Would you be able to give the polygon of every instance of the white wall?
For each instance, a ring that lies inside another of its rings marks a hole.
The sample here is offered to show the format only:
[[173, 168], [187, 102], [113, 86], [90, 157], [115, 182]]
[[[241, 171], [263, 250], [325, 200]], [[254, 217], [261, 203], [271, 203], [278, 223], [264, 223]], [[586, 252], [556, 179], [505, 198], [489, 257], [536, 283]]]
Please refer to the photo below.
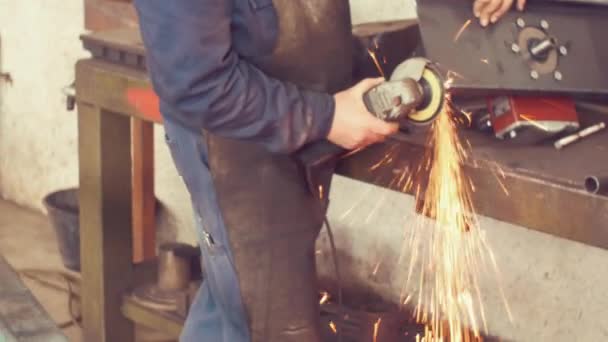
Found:
[[[13, 86], [0, 85], [0, 195], [15, 202], [42, 210], [41, 199], [49, 191], [77, 185], [76, 113], [65, 111], [61, 88], [73, 81], [75, 60], [85, 55], [78, 39], [83, 27], [82, 0], [0, 0], [0, 66], [4, 72], [10, 72], [14, 80]], [[485, 218], [482, 223], [498, 257], [504, 277], [504, 287], [516, 319], [512, 327], [499, 308], [498, 291], [490, 286], [485, 287], [490, 329], [497, 335], [522, 341], [608, 341], [608, 297], [604, 294], [608, 281], [608, 252], [552, 237]], [[352, 258], [346, 267], [353, 278], [393, 299], [397, 295], [403, 270], [390, 262], [397, 254], [401, 245], [400, 237], [408, 227], [413, 209], [412, 198], [356, 182], [336, 177], [332, 193], [333, 203], [330, 211], [339, 249]], [[162, 139], [162, 129], [156, 129], [157, 154], [156, 159], [157, 195], [168, 208], [162, 222], [162, 237], [194, 241], [188, 196], [173, 167]], [[352, 0], [353, 23], [385, 19], [413, 17], [412, 3], [405, 0]], [[360, 208], [373, 208], [381, 201], [381, 205], [371, 218], [364, 209], [342, 218], [347, 209], [356, 204]], [[374, 277], [370, 276], [378, 258], [369, 256], [379, 255], [390, 261]], [[323, 258], [320, 265], [325, 274], [331, 271]]]
[[0, 194], [19, 203], [39, 208], [41, 198], [48, 190], [75, 184], [77, 179], [76, 113], [65, 111], [61, 89], [73, 81], [74, 61], [84, 54], [79, 46], [78, 35], [81, 31], [83, 18], [81, 1], [50, 0], [46, 1], [24, 1], [0, 0], [0, 19], [1, 61], [2, 71], [11, 73], [13, 85], [1, 84], [0, 98]]

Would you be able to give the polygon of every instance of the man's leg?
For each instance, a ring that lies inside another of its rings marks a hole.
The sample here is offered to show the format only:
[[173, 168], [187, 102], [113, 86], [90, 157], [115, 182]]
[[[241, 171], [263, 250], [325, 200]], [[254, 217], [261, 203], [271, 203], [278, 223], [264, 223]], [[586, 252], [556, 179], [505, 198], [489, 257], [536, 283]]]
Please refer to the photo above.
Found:
[[247, 321], [240, 293], [239, 284], [227, 241], [226, 230], [215, 197], [214, 189], [206, 161], [206, 150], [201, 135], [191, 132], [167, 120], [165, 124], [166, 139], [178, 171], [187, 187], [191, 197], [195, 215], [196, 230], [201, 248], [204, 278], [203, 283], [191, 308], [180, 341], [185, 342], [250, 342]]

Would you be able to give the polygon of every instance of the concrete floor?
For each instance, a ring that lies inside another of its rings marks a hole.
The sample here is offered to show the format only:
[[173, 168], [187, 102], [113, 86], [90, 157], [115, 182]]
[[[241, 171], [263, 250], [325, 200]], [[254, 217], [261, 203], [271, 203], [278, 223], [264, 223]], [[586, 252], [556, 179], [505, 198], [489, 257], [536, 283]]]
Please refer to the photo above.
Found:
[[[608, 251], [587, 246], [482, 217], [482, 223], [501, 266], [503, 287], [515, 318], [511, 323], [505, 317], [501, 299], [491, 282], [484, 290], [490, 332], [509, 341], [535, 342], [608, 341], [608, 297], [606, 293], [608, 278]], [[352, 258], [352, 272], [349, 276], [368, 277], [374, 265], [364, 262], [369, 250], [399, 251], [399, 239], [385, 239], [394, 235], [407, 219], [401, 219], [394, 214], [412, 212], [413, 200], [391, 192], [375, 189], [376, 196], [365, 195], [369, 190], [364, 186], [338, 179], [334, 189], [349, 186], [348, 196], [356, 200], [364, 199], [363, 207], [376, 207], [379, 198], [383, 204], [375, 216], [383, 219], [376, 223], [365, 210], [341, 220], [341, 215], [354, 204], [343, 198], [348, 192], [341, 191], [334, 201], [331, 215], [334, 225], [337, 244], [342, 248], [353, 246], [348, 250]], [[0, 251], [15, 269], [32, 268], [63, 269], [52, 228], [44, 215], [30, 211], [0, 200]], [[45, 289], [32, 282], [25, 282], [56, 322], [64, 322], [69, 319], [66, 295]], [[399, 294], [398, 282], [391, 281], [399, 271], [391, 268], [385, 278], [379, 275], [388, 270], [381, 270], [378, 274], [378, 279], [368, 279], [367, 283], [376, 283], [379, 291]], [[80, 329], [70, 328], [64, 331], [71, 341], [81, 341]]]
[[[67, 271], [62, 264], [54, 233], [46, 217], [39, 213], [21, 208], [11, 203], [0, 200], [0, 252], [12, 266], [17, 271], [31, 268]], [[28, 279], [24, 279], [25, 283], [49, 314], [53, 320], [59, 324], [68, 321], [70, 317], [68, 309], [68, 298], [67, 294], [50, 289]], [[71, 342], [82, 342], [81, 330], [77, 325], [62, 330]]]
[[[57, 244], [55, 233], [46, 216], [38, 212], [23, 208], [12, 203], [0, 199], [0, 252], [16, 271], [27, 269], [40, 269], [69, 272], [63, 265]], [[51, 317], [58, 325], [70, 320], [67, 294], [49, 289], [30, 279], [23, 278], [24, 282]], [[136, 327], [136, 342], [172, 342], [163, 335], [141, 327]], [[80, 326], [72, 326], [62, 330], [71, 342], [83, 342]], [[79, 277], [78, 273], [70, 272], [75, 276]]]

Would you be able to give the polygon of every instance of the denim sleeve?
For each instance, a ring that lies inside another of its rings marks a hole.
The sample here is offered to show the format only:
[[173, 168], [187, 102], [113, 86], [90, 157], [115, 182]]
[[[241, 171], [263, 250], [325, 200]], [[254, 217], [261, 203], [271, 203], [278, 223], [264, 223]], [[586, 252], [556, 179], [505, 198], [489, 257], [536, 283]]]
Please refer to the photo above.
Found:
[[304, 90], [292, 84], [273, 79], [243, 59], [234, 51], [231, 41], [231, 14], [232, 0], [136, 0], [135, 5], [138, 13], [148, 66], [154, 88], [160, 99], [163, 114], [189, 128], [199, 131], [203, 129], [220, 136], [263, 144], [269, 151], [285, 153], [293, 152], [308, 143], [326, 138], [332, 123], [335, 104], [333, 97], [328, 94]]

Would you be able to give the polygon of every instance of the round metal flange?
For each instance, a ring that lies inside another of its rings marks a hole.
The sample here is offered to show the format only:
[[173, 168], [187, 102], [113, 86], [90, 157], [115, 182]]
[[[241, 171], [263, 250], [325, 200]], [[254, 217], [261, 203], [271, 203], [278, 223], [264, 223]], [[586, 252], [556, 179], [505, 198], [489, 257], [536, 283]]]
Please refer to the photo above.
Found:
[[180, 290], [170, 291], [160, 289], [157, 285], [153, 284], [145, 285], [135, 289], [132, 295], [134, 300], [138, 302], [141, 305], [148, 308], [161, 311], [173, 311], [177, 310], [179, 300], [184, 296], [185, 292]]
[[520, 31], [518, 38], [518, 45], [522, 50], [522, 54], [527, 61], [529, 66], [532, 71], [536, 71], [540, 75], [553, 73], [557, 69], [559, 57], [557, 49], [553, 49], [547, 52], [547, 57], [544, 61], [540, 61], [532, 57], [526, 47], [533, 41], [542, 41], [550, 38], [545, 32], [538, 28], [532, 27], [527, 27]]

